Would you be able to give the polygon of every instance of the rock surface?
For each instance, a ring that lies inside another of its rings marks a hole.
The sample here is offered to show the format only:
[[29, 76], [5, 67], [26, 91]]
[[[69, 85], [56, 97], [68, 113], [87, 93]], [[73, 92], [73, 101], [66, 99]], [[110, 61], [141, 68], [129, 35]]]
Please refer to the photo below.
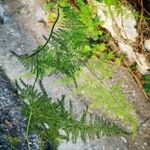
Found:
[[[138, 35], [138, 32], [136, 27], [137, 23], [132, 11], [125, 7], [108, 6], [103, 4], [104, 3], [95, 3], [95, 4], [97, 7], [98, 11], [98, 15], [101, 20], [104, 21], [103, 27], [108, 30], [111, 34], [111, 35], [118, 44], [119, 48], [122, 52], [126, 54], [131, 63], [136, 62], [138, 66], [139, 71], [143, 74], [149, 74], [150, 72], [150, 59], [144, 56], [146, 55], [143, 54], [138, 52], [135, 48], [138, 44], [140, 47], [140, 51], [142, 51], [142, 48], [141, 43], [138, 42], [137, 39], [141, 35]], [[149, 50], [149, 48], [146, 42], [145, 44], [147, 45], [145, 45]]]
[[[25, 138], [25, 133], [26, 123], [25, 118], [21, 113], [19, 110], [20, 105], [19, 104], [20, 101], [16, 95], [16, 90], [13, 86], [11, 82], [6, 75], [4, 71], [0, 67], [0, 149], [5, 150], [17, 150], [21, 149], [24, 150], [28, 149], [27, 146]], [[38, 144], [37, 143], [37, 137], [33, 135], [30, 135], [29, 140], [31, 144], [32, 149], [34, 150], [38, 150], [39, 148]]]
[[146, 50], [150, 52], [150, 38], [149, 40], [145, 40], [144, 45]]
[[[30, 50], [35, 48], [37, 44], [41, 43], [43, 39], [41, 38], [43, 34], [46, 35], [47, 31], [42, 25], [38, 23], [38, 10], [41, 11], [40, 5], [34, 0], [4, 0], [4, 3], [0, 5], [0, 10], [3, 12], [1, 16], [4, 21], [0, 26], [0, 66], [2, 66], [6, 72], [7, 76], [13, 81], [21, 77], [28, 83], [33, 83], [34, 78], [27, 75], [25, 70], [18, 60], [11, 55], [10, 50], [14, 51], [20, 54], [23, 53], [30, 52]], [[101, 137], [101, 139], [97, 139], [89, 141], [85, 143], [78, 139], [77, 143], [75, 144], [70, 141], [61, 143], [58, 149], [63, 150], [143, 150], [149, 150], [150, 148], [150, 109], [149, 111], [150, 105], [146, 100], [140, 89], [125, 68], [121, 67], [116, 72], [109, 84], [121, 83], [124, 91], [127, 95], [127, 100], [133, 104], [139, 118], [140, 122], [138, 133], [133, 142], [130, 137], [126, 136], [121, 136]], [[0, 122], [2, 126], [5, 119], [11, 117], [10, 121], [15, 127], [15, 133], [17, 137], [19, 133], [23, 136], [24, 134], [24, 128], [25, 124], [22, 122], [22, 118], [21, 114], [18, 110], [18, 103], [14, 96], [9, 96], [14, 94], [14, 88], [9, 88], [12, 86], [8, 78], [1, 73], [0, 76], [0, 88], [1, 92], [0, 99]], [[59, 76], [53, 75], [49, 77], [45, 77], [44, 81], [44, 85], [48, 92], [51, 97], [57, 98], [64, 94], [68, 95], [70, 91], [70, 87], [65, 87], [59, 84], [58, 85]], [[82, 103], [79, 99], [75, 97], [67, 96], [67, 100], [73, 99], [74, 101], [73, 105], [77, 114], [79, 114], [84, 107], [84, 103]], [[0, 138], [0, 149], [11, 149], [11, 145], [5, 140], [4, 136], [5, 134], [1, 131]], [[38, 145], [36, 145], [34, 149], [38, 149]], [[20, 145], [25, 144], [23, 140]], [[3, 130], [6, 129], [4, 124]], [[3, 19], [7, 16], [7, 20]], [[7, 131], [11, 132], [11, 128]], [[24, 146], [25, 150], [27, 148]], [[5, 86], [2, 85], [5, 84]]]

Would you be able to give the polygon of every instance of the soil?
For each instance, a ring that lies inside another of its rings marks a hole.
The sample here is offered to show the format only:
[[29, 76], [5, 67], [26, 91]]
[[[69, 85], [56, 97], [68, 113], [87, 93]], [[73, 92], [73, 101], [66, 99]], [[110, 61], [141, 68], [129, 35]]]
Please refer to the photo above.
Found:
[[[38, 21], [43, 17], [39, 15], [44, 14], [41, 7], [41, 4], [34, 0], [4, 0], [0, 2], [0, 65], [3, 69], [0, 69], [0, 150], [5, 150], [13, 149], [17, 150], [22, 149], [27, 149], [27, 147], [24, 134], [25, 134], [26, 120], [22, 115], [19, 109], [19, 101], [20, 101], [16, 95], [16, 91], [12, 83], [17, 79], [22, 78], [28, 83], [33, 83], [34, 79], [33, 77], [28, 77], [27, 72], [20, 62], [14, 57], [12, 55], [9, 51], [14, 51], [19, 54], [30, 52], [35, 48], [38, 44], [43, 42], [43, 35], [47, 36], [48, 30], [45, 26]], [[60, 150], [150, 150], [150, 103], [146, 99], [143, 93], [126, 68], [120, 66], [117, 70], [113, 77], [109, 81], [111, 85], [116, 83], [120, 83], [124, 91], [127, 95], [127, 100], [132, 103], [135, 109], [140, 122], [138, 132], [136, 137], [133, 141], [130, 136], [104, 136], [99, 139], [92, 140], [85, 143], [78, 139], [77, 143], [72, 143], [72, 141], [66, 142], [62, 142], [58, 148]], [[62, 94], [66, 94], [70, 92], [70, 87], [66, 87], [59, 84], [58, 81], [60, 77], [56, 75], [52, 75], [52, 76], [44, 78], [44, 85], [48, 92], [51, 97], [55, 98], [59, 98]], [[85, 107], [83, 102], [78, 100], [78, 98], [69, 96], [68, 95], [67, 100], [74, 100], [73, 102], [75, 113], [80, 114], [83, 107]], [[21, 140], [20, 144], [13, 148], [11, 144], [7, 141], [5, 137], [7, 134], [12, 135], [16, 137], [20, 136]], [[31, 140], [32, 149], [36, 150], [40, 149], [37, 143], [37, 135], [31, 135], [30, 142]]]

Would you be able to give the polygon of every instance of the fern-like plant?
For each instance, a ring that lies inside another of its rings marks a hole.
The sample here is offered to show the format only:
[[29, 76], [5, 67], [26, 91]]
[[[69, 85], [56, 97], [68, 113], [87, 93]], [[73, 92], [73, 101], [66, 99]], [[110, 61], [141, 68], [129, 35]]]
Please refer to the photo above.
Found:
[[[99, 75], [94, 72], [92, 72], [92, 74], [88, 71], [81, 71], [78, 78], [78, 87], [76, 90], [79, 95], [81, 95], [82, 99], [87, 99], [89, 102], [89, 107], [91, 110], [96, 109], [100, 110], [103, 113], [108, 117], [113, 119], [111, 120], [119, 120], [124, 124], [130, 127], [130, 130], [128, 130], [132, 133], [133, 137], [135, 136], [137, 131], [138, 121], [133, 109], [132, 105], [127, 102], [125, 96], [127, 95], [123, 94], [121, 87], [119, 85], [115, 85], [111, 87], [106, 84], [101, 78], [100, 75]], [[97, 78], [95, 77], [96, 75], [97, 77]], [[84, 80], [83, 78], [84, 76]]]
[[143, 76], [143, 80], [144, 82], [143, 87], [145, 91], [145, 92], [150, 93], [150, 75], [145, 75]]
[[[27, 69], [29, 69], [35, 74], [39, 76], [42, 76], [51, 71], [59, 71], [69, 76], [74, 78], [74, 73], [78, 70], [79, 70], [81, 65], [83, 65], [82, 61], [86, 60], [88, 58], [92, 55], [92, 48], [88, 46], [90, 37], [96, 36], [95, 37], [95, 38], [102, 34], [102, 32], [98, 31], [97, 27], [98, 21], [92, 19], [92, 15], [91, 15], [90, 11], [84, 2], [80, 0], [78, 0], [77, 3], [80, 7], [79, 6], [80, 11], [74, 8], [67, 3], [66, 4], [66, 5], [62, 7], [58, 5], [57, 8], [58, 13], [57, 14], [57, 18], [52, 28], [49, 36], [45, 44], [37, 47], [33, 52], [32, 54], [27, 54], [19, 55], [15, 54], [17, 53], [11, 52], [16, 55], [20, 61], [24, 64]], [[61, 24], [62, 25], [57, 26], [59, 19], [63, 20]], [[55, 26], [57, 28], [54, 30]], [[87, 46], [89, 47], [87, 50]], [[93, 33], [94, 35], [92, 36]]]
[[[39, 112], [38, 115], [45, 113], [45, 116], [43, 114], [40, 118], [33, 119], [33, 124], [38, 120], [45, 120], [47, 125], [51, 123], [47, 121], [51, 117], [45, 117], [50, 114], [46, 114], [49, 109], [53, 111], [56, 109], [56, 103], [51, 103], [48, 99], [46, 92], [42, 95], [33, 90], [33, 88], [38, 79], [42, 79], [43, 76], [52, 72], [60, 72], [64, 74], [75, 81], [78, 92], [81, 88], [84, 92], [85, 90], [85, 95], [91, 99], [91, 106], [102, 109], [108, 115], [113, 114], [113, 119], [122, 119], [126, 124], [131, 126], [131, 131], [135, 132], [137, 125], [137, 120], [133, 112], [134, 112], [130, 104], [127, 103], [124, 96], [120, 94], [119, 90], [109, 89], [97, 75], [93, 78], [81, 73], [83, 81], [83, 84], [76, 81], [80, 77], [76, 75], [78, 71], [82, 70], [82, 66], [88, 69], [93, 76], [93, 69], [98, 69], [102, 74], [107, 72], [109, 77], [109, 69], [107, 69], [107, 61], [114, 58], [113, 53], [109, 51], [106, 40], [109, 36], [103, 31], [98, 31], [98, 24], [100, 23], [97, 19], [97, 17], [93, 17], [93, 15], [88, 6], [81, 0], [76, 0], [76, 7], [74, 7], [65, 1], [62, 5], [59, 0], [56, 4], [57, 12], [57, 17], [51, 29], [49, 36], [46, 40], [45, 44], [37, 47], [31, 54], [27, 54], [19, 55], [13, 52], [17, 57], [25, 66], [26, 68], [31, 70], [32, 73], [36, 75], [35, 83], [32, 87], [27, 85], [25, 89], [21, 89], [22, 94], [25, 96], [30, 95], [29, 101], [34, 100], [33, 105], [35, 111]], [[74, 131], [81, 131], [81, 129], [86, 133], [94, 131], [94, 132], [98, 132], [94, 124], [93, 128], [86, 126], [80, 122], [72, 122], [79, 125], [76, 130], [71, 126], [69, 127], [70, 123], [67, 119], [67, 123], [61, 122], [63, 126], [66, 126], [65, 130], [68, 134], [68, 130], [74, 133], [73, 135], [79, 135], [71, 131], [74, 129]], [[53, 143], [57, 145], [58, 128], [60, 129], [59, 123], [57, 128], [53, 130], [48, 130], [49, 134], [52, 138]], [[88, 62], [89, 58], [93, 58], [93, 54], [96, 59], [100, 59], [97, 64], [93, 60], [94, 64], [89, 66]], [[33, 111], [31, 111], [32, 105], [29, 105], [28, 110], [27, 116], [32, 116]], [[57, 119], [61, 117], [59, 113], [62, 111], [66, 113], [63, 107], [57, 106], [61, 110], [56, 116]], [[66, 117], [59, 120], [62, 121], [69, 116], [68, 112]], [[53, 125], [52, 121], [56, 124], [55, 120], [51, 120], [52, 127]], [[54, 135], [53, 131], [57, 131], [57, 134]], [[52, 119], [55, 114], [51, 112], [52, 114]], [[110, 105], [113, 101], [114, 106]], [[61, 20], [61, 24], [59, 24], [60, 18]], [[41, 130], [39, 130], [39, 131], [41, 135]], [[84, 128], [88, 131], [83, 130]]]
[[[54, 149], [56, 149], [59, 143], [63, 140], [70, 140], [70, 136], [74, 143], [79, 136], [84, 142], [87, 138], [87, 137], [91, 139], [95, 137], [95, 136], [99, 137], [103, 135], [111, 135], [123, 133], [127, 133], [115, 125], [108, 123], [104, 121], [98, 117], [88, 113], [88, 109], [83, 110], [83, 114], [82, 114], [80, 119], [77, 119], [77, 116], [73, 114], [73, 109], [71, 101], [69, 111], [66, 111], [65, 108], [64, 104], [65, 96], [63, 95], [60, 101], [58, 98], [57, 101], [52, 101], [52, 98], [49, 97], [46, 92], [41, 83], [40, 81], [41, 92], [37, 92], [39, 91], [32, 89], [34, 88], [30, 85], [26, 85], [22, 80], [20, 80], [22, 84], [19, 86], [17, 81], [17, 83], [18, 91], [21, 99], [22, 99], [24, 103], [24, 107], [21, 109], [24, 114], [28, 119], [28, 125], [27, 127], [26, 138], [28, 142], [28, 135], [29, 133], [33, 133], [38, 134], [40, 140], [41, 139], [41, 143], [45, 141], [50, 141], [53, 146]], [[61, 135], [60, 131], [66, 132], [64, 133], [66, 134]]]

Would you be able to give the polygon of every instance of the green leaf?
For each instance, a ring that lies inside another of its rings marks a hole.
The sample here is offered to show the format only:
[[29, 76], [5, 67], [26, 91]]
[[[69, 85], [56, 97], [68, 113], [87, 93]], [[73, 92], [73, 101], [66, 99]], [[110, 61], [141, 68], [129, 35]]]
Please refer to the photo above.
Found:
[[91, 51], [92, 51], [91, 47], [89, 45], [85, 45], [83, 48], [83, 52], [86, 53], [90, 52]]
[[148, 83], [144, 83], [143, 87], [145, 91], [146, 92], [148, 92], [146, 93], [150, 92], [150, 82]]
[[143, 75], [143, 79], [145, 82], [149, 82], [150, 84], [150, 75]]
[[[52, 101], [52, 98], [48, 97], [44, 89], [44, 93], [40, 93], [33, 89], [33, 87], [29, 85], [24, 86], [24, 82], [18, 89], [22, 100], [27, 101], [28, 99], [29, 103], [27, 104], [25, 103], [23, 108], [22, 109], [23, 114], [28, 118], [32, 111], [31, 121], [30, 119], [29, 129], [30, 133], [34, 132], [34, 133], [38, 134], [41, 143], [45, 141], [50, 141], [54, 149], [57, 149], [58, 144], [63, 140], [67, 140], [70, 139], [70, 135], [72, 135], [71, 139], [72, 139], [75, 143], [79, 135], [84, 142], [89, 136], [89, 138], [93, 138], [96, 136], [100, 137], [99, 136], [103, 133], [103, 135], [111, 135], [123, 133], [127, 133], [115, 125], [107, 123], [98, 117], [99, 116], [92, 115], [91, 120], [87, 120], [88, 111], [87, 107], [84, 111], [83, 109], [83, 114], [81, 114], [81, 118], [77, 119], [76, 115], [74, 115], [72, 110], [73, 108], [72, 103], [70, 103], [70, 107], [68, 112], [65, 108], [65, 96], [63, 95], [61, 99], [56, 101]], [[62, 135], [59, 130], [63, 130], [64, 134]], [[91, 122], [90, 124], [87, 122]], [[44, 88], [43, 86], [42, 89]]]

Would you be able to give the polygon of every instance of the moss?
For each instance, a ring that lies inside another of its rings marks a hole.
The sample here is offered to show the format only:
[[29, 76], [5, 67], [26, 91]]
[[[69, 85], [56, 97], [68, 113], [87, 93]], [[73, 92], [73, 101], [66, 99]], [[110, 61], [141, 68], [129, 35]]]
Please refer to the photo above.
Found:
[[10, 135], [6, 135], [5, 138], [7, 142], [11, 144], [11, 146], [15, 146], [14, 147], [20, 144], [21, 144], [22, 141], [20, 137], [14, 137]]

